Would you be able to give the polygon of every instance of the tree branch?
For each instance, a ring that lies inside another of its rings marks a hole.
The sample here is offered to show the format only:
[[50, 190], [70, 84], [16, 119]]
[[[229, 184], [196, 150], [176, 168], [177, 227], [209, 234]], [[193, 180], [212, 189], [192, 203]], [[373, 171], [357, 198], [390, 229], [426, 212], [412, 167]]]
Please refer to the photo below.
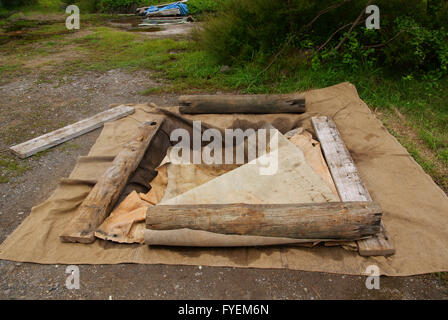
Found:
[[405, 30], [400, 30], [397, 34], [384, 43], [373, 45], [369, 45], [363, 46], [366, 48], [377, 48], [386, 46], [392, 41], [401, 35], [404, 31]]
[[352, 32], [354, 28], [361, 20], [363, 16], [364, 14], [365, 16], [365, 9], [371, 4], [372, 0], [369, 0], [365, 8], [363, 8], [363, 9], [358, 17], [352, 25], [348, 32], [347, 33], [341, 40], [337, 46], [336, 45], [335, 50], [338, 51], [343, 44], [347, 38], [347, 34], [348, 35]]
[[[299, 33], [311, 27], [314, 22], [317, 21], [319, 17], [328, 12], [341, 6], [350, 1], [351, 0], [342, 0], [344, 1], [334, 4], [327, 8], [322, 10], [306, 25], [302, 27], [299, 31]], [[282, 47], [276, 54], [268, 65], [261, 73], [265, 72], [269, 69], [282, 53], [286, 47], [290, 44], [294, 37], [291, 37]]]
[[320, 11], [315, 18], [314, 18], [306, 25], [301, 29], [306, 29], [312, 26], [312, 25], [319, 17], [328, 12], [341, 6], [350, 1], [351, 0], [343, 0], [342, 2], [338, 3], [335, 4], [327, 8]]

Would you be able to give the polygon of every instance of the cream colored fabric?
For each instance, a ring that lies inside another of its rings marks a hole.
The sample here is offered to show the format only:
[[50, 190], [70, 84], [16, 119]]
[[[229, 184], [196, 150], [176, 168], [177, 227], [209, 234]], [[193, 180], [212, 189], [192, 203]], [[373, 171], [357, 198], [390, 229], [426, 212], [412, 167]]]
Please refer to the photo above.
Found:
[[168, 180], [164, 194], [160, 202], [162, 203], [170, 199], [182, 194], [203, 184], [232, 170], [238, 167], [238, 165], [221, 165], [191, 164], [176, 164], [172, 163], [167, 155], [167, 163], [165, 164], [167, 172]]
[[301, 130], [295, 133], [288, 137], [288, 140], [294, 144], [301, 149], [304, 154], [306, 161], [312, 168], [325, 182], [330, 188], [333, 193], [339, 198], [339, 196], [330, 173], [329, 169], [323, 156], [319, 142], [313, 139], [311, 133], [307, 131], [300, 127]]
[[[333, 193], [325, 182], [307, 163], [303, 152], [282, 135], [277, 130], [270, 144], [270, 152], [240, 167], [175, 197], [160, 203], [166, 205], [199, 204], [221, 204], [238, 203], [261, 204], [304, 203], [313, 203], [339, 201], [338, 197]], [[269, 167], [272, 168], [263, 174], [261, 170]], [[275, 139], [277, 143], [272, 143]]]
[[[240, 248], [210, 248], [202, 249], [150, 247], [138, 244], [127, 245], [98, 240], [91, 244], [61, 243], [58, 237], [62, 229], [74, 217], [77, 208], [90, 191], [91, 185], [84, 183], [72, 183], [62, 182], [46, 201], [36, 206], [24, 221], [0, 246], [0, 258], [15, 261], [43, 263], [90, 264], [140, 263], [149, 264], [175, 264], [221, 266], [253, 268], [277, 268], [361, 275], [369, 265], [376, 264], [383, 275], [398, 276], [444, 271], [448, 271], [448, 199], [446, 195], [412, 158], [406, 150], [387, 131], [358, 96], [355, 87], [347, 82], [332, 87], [306, 92], [307, 113], [300, 115], [206, 115], [188, 116], [189, 119], [201, 120], [222, 128], [233, 126], [242, 127], [267, 121], [283, 133], [301, 126], [311, 130], [311, 116], [318, 115], [332, 116], [359, 170], [361, 176], [372, 196], [382, 206], [384, 223], [396, 247], [396, 255], [389, 257], [361, 257], [355, 252], [350, 252], [338, 247], [316, 247], [312, 248], [292, 247]], [[89, 157], [116, 155], [141, 121], [162, 116], [153, 114], [148, 106], [136, 106], [136, 111], [134, 115], [105, 125], [99, 138], [89, 153]], [[91, 180], [96, 179], [107, 166], [102, 166], [97, 170], [92, 170]], [[78, 175], [73, 173], [69, 178], [76, 179]]]

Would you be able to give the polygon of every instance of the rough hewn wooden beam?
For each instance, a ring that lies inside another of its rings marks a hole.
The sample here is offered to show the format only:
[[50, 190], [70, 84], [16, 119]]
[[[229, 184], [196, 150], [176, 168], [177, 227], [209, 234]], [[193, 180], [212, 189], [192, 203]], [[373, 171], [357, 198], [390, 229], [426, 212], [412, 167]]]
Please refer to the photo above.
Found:
[[126, 184], [129, 177], [135, 171], [144, 155], [153, 138], [158, 131], [164, 120], [160, 121], [152, 121], [144, 123], [139, 127], [136, 136], [125, 145], [123, 149], [115, 158], [112, 164], [104, 173], [90, 192], [79, 208], [79, 214], [69, 223], [64, 231], [60, 236], [60, 240], [64, 242], [71, 242], [90, 243], [95, 240], [94, 234], [95, 230], [104, 220], [108, 215]]
[[148, 229], [159, 230], [169, 230], [186, 228], [194, 230], [200, 230], [223, 234], [247, 235], [301, 239], [359, 239], [370, 236], [379, 232], [382, 211], [378, 204], [371, 202], [335, 202], [331, 203], [293, 204], [233, 204], [211, 205], [159, 205], [148, 208], [146, 222]]
[[[321, 144], [322, 149], [335, 184], [342, 201], [373, 201], [359, 174], [355, 164], [348, 151], [333, 120], [327, 117], [323, 116], [321, 117], [313, 117], [312, 122], [317, 136]], [[370, 238], [357, 241], [359, 251], [360, 255], [366, 256], [383, 255], [390, 255], [396, 253], [392, 241], [388, 238], [386, 229], [381, 221], [381, 228], [378, 234]]]
[[285, 95], [186, 95], [179, 97], [180, 112], [188, 114], [225, 114], [236, 113], [259, 114], [294, 113], [301, 113], [305, 112], [305, 97], [300, 94], [287, 94]]
[[89, 118], [51, 132], [20, 144], [10, 148], [10, 150], [21, 158], [25, 158], [79, 136], [103, 126], [104, 122], [113, 121], [134, 113], [134, 108], [132, 107], [122, 105], [97, 114], [94, 116]]

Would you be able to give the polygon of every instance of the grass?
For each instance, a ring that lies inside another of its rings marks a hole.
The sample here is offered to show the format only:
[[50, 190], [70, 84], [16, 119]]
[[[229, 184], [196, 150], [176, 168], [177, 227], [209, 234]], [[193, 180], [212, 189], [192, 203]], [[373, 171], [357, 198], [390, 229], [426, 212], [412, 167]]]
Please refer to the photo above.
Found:
[[19, 176], [24, 172], [29, 169], [28, 165], [27, 165], [22, 162], [20, 162], [16, 159], [11, 156], [7, 155], [0, 155], [0, 183], [5, 183], [9, 182], [10, 178]]
[[80, 50], [90, 53], [88, 60], [80, 61], [75, 61], [67, 67], [66, 71], [88, 70], [95, 71], [105, 71], [117, 68], [124, 68], [132, 70], [140, 68], [157, 70], [158, 66], [166, 63], [176, 58], [176, 54], [172, 53], [187, 49], [188, 43], [185, 41], [178, 41], [170, 39], [157, 39], [145, 42], [139, 34], [115, 30], [105, 27], [97, 27], [93, 33], [84, 37], [78, 39], [74, 39], [73, 43], [79, 46]]
[[3, 7], [0, 8], [0, 16], [8, 16], [12, 18], [20, 17], [24, 15], [27, 16], [38, 14], [44, 14], [49, 13], [62, 12], [62, 6], [65, 4], [60, 0], [39, 0], [36, 4], [24, 6], [18, 8], [12, 9], [7, 9]]
[[438, 272], [433, 274], [434, 277], [439, 280], [448, 288], [448, 272]]

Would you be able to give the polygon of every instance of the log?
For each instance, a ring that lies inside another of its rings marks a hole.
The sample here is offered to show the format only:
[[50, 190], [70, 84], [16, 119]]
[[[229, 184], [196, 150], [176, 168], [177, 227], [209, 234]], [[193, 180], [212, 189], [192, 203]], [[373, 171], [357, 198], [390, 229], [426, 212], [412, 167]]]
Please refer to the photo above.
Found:
[[259, 114], [299, 113], [305, 112], [305, 97], [300, 94], [289, 94], [285, 95], [188, 95], [180, 96], [178, 100], [180, 107], [179, 112], [189, 114], [227, 114], [236, 113]]
[[170, 230], [187, 228], [194, 230], [199, 230], [222, 234], [246, 235], [272, 237], [278, 237], [298, 239], [327, 239], [350, 240], [359, 239], [379, 233], [382, 211], [378, 204], [371, 202], [333, 202], [331, 203], [294, 204], [241, 204], [187, 205], [158, 205], [148, 208], [146, 219], [147, 229], [158, 230]]
[[102, 126], [106, 122], [113, 121], [134, 113], [134, 108], [127, 106], [121, 105], [97, 114], [95, 116], [88, 118], [67, 126], [43, 135], [14, 146], [10, 148], [11, 151], [23, 159], [42, 151], [89, 132]]
[[126, 184], [128, 179], [138, 166], [153, 138], [155, 136], [164, 120], [157, 122], [153, 121], [143, 123], [138, 129], [136, 136], [127, 143], [119, 154], [115, 158], [111, 165], [100, 178], [78, 209], [79, 214], [72, 220], [60, 236], [61, 242], [71, 242], [90, 243], [95, 240], [94, 234], [95, 230], [105, 219], [109, 214], [119, 196]]
[[[322, 117], [312, 117], [312, 122], [320, 143], [335, 184], [342, 201], [372, 201], [370, 194], [362, 181], [356, 166], [348, 151], [336, 126], [332, 119], [322, 115]], [[378, 256], [391, 255], [395, 253], [394, 245], [392, 241], [389, 237], [382, 221], [379, 233], [369, 238], [357, 241], [359, 254], [363, 256]]]

